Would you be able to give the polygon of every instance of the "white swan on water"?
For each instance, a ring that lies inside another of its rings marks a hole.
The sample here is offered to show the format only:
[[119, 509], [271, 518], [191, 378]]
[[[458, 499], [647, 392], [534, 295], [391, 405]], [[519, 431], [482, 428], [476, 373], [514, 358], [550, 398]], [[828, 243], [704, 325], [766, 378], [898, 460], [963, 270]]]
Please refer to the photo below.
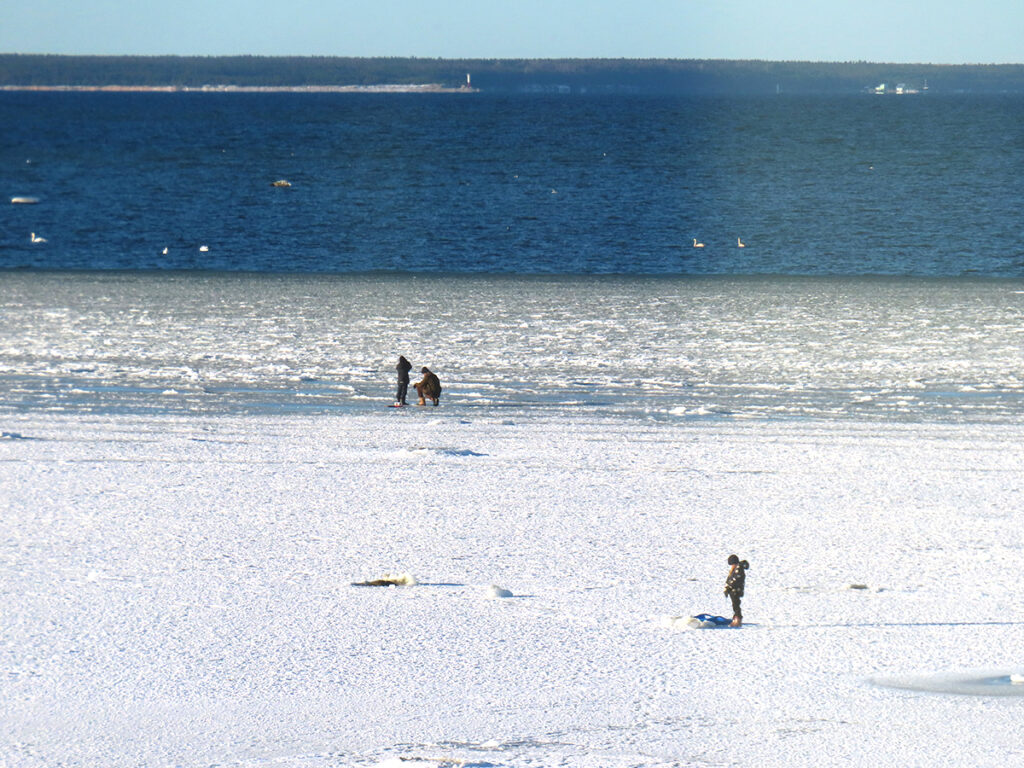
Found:
[[48, 242], [45, 237], [37, 236], [36, 233], [32, 232], [29, 240], [33, 243], [43, 243]]
[[737, 241], [737, 245], [739, 248], [743, 248], [747, 246], [742, 241], [738, 236]]
[[705, 244], [700, 242], [699, 243], [695, 237], [693, 240], [693, 247], [696, 248], [704, 248]]
[[200, 253], [201, 252], [208, 252], [209, 250], [208, 246], [202, 244], [199, 248]]

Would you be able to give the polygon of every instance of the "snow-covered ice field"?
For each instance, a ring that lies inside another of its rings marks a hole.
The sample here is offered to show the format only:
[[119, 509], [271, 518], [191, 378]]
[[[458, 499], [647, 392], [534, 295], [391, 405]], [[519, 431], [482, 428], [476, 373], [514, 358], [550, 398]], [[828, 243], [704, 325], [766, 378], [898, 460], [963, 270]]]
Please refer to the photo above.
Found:
[[[1024, 690], [1007, 677], [1024, 671], [1020, 570], [1024, 541], [1022, 425], [894, 423], [856, 421], [623, 421], [593, 411], [560, 417], [475, 413], [443, 407], [361, 414], [184, 416], [9, 413], [0, 442], [0, 604], [0, 764], [7, 766], [568, 766], [1011, 765], [1024, 763]], [[666, 627], [666, 617], [729, 612], [722, 588], [731, 551], [750, 561], [743, 630], [695, 630]], [[987, 678], [994, 696], [941, 692], [956, 677]], [[410, 573], [419, 583], [401, 587], [351, 586], [390, 573]], [[513, 596], [493, 597], [492, 584]]]
[[[14, 768], [447, 766], [652, 768], [656, 766], [987, 766], [1024, 765], [1024, 619], [1020, 575], [1024, 541], [1024, 291], [1019, 281], [877, 279], [217, 275], [214, 274], [4, 272], [0, 305], [0, 766]], [[398, 353], [438, 371], [445, 389], [440, 408], [389, 409]], [[730, 552], [749, 560], [744, 629], [686, 629], [691, 614], [731, 612], [722, 590]], [[416, 585], [364, 588], [352, 584], [405, 573]]]

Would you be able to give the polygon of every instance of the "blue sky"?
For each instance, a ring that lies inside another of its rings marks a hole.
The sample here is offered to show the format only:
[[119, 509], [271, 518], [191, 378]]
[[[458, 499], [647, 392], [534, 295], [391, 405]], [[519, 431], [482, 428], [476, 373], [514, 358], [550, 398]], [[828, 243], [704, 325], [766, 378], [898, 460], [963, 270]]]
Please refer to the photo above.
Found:
[[374, 0], [162, 0], [0, 0], [0, 53], [102, 54], [411, 56], [457, 58], [700, 58], [937, 63], [1024, 63], [1024, 0], [602, 0]]

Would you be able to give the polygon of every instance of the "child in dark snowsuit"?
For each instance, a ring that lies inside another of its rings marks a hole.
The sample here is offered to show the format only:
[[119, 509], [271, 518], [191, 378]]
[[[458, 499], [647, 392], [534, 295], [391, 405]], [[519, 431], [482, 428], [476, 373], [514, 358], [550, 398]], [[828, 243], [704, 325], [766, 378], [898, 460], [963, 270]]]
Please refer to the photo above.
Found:
[[725, 586], [725, 594], [731, 598], [734, 616], [730, 626], [737, 627], [742, 626], [741, 599], [744, 593], [745, 579], [745, 571], [749, 568], [749, 564], [746, 560], [740, 561], [737, 555], [733, 554], [728, 557], [728, 563], [731, 567]]

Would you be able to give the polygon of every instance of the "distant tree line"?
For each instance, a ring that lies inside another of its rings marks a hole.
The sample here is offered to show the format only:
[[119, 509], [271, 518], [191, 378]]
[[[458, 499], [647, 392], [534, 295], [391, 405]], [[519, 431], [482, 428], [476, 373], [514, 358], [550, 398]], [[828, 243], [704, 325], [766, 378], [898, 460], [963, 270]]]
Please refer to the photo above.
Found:
[[83, 56], [0, 54], [0, 86], [93, 86], [114, 85], [138, 87], [268, 86], [273, 87], [341, 85], [419, 84], [434, 83], [447, 87], [459, 87], [471, 73], [473, 86], [483, 91], [506, 92], [526, 91], [692, 93], [855, 93], [883, 83], [936, 92], [1024, 92], [1024, 65], [939, 65], [854, 62], [840, 63], [647, 59], [464, 59], [228, 56], [218, 57], [167, 56]]

